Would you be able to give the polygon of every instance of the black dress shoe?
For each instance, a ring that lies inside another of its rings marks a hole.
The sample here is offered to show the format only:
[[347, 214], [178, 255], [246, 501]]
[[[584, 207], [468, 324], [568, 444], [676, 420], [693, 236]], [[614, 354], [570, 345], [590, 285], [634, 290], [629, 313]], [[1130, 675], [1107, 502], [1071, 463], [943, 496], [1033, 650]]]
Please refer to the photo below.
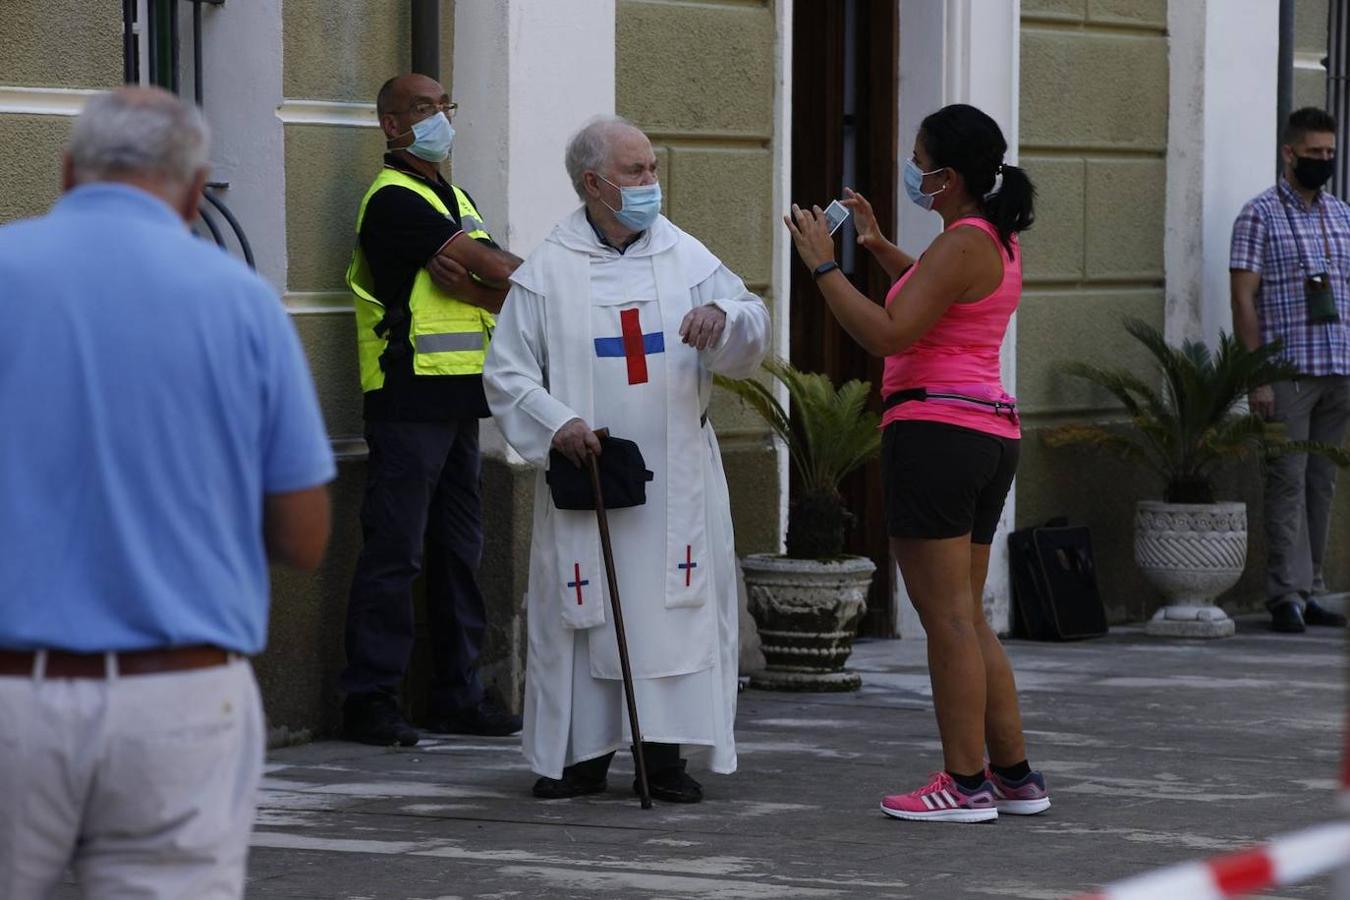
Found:
[[343, 717], [343, 735], [345, 739], [372, 745], [388, 747], [397, 745], [407, 747], [417, 745], [419, 738], [418, 731], [409, 724], [402, 714], [394, 697], [380, 692], [350, 695], [344, 700]]
[[568, 767], [563, 770], [563, 777], [559, 779], [540, 777], [535, 783], [532, 789], [533, 796], [540, 799], [564, 799], [604, 792], [607, 788], [607, 779], [603, 774], [597, 777], [589, 777], [576, 771], [575, 767]]
[[1272, 619], [1270, 627], [1272, 631], [1284, 633], [1302, 633], [1306, 630], [1303, 616], [1297, 603], [1290, 601], [1278, 603], [1271, 611]]
[[[686, 760], [681, 759], [677, 765], [648, 774], [648, 784], [650, 795], [654, 799], [672, 803], [699, 803], [703, 798], [703, 792], [700, 784], [685, 772]], [[633, 786], [634, 793], [640, 795], [640, 782], [635, 778]]]
[[1346, 627], [1347, 623], [1347, 617], [1321, 606], [1312, 600], [1308, 600], [1303, 611], [1303, 621], [1307, 626]]
[[522, 728], [522, 717], [510, 713], [490, 700], [484, 699], [475, 706], [435, 716], [427, 724], [427, 730], [438, 733], [483, 736], [509, 736], [519, 733]]

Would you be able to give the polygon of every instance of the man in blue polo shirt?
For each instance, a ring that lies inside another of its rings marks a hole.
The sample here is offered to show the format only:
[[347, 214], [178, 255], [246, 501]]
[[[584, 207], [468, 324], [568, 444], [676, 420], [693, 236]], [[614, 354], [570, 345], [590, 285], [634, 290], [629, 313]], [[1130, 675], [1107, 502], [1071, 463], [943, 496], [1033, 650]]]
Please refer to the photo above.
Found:
[[65, 195], [47, 216], [0, 227], [0, 381], [5, 423], [0, 435], [0, 799], [0, 897], [45, 897], [71, 865], [86, 896], [226, 897], [242, 895], [246, 854], [264, 748], [262, 709], [247, 656], [262, 650], [268, 625], [268, 560], [312, 570], [328, 542], [327, 487], [335, 469], [310, 377], [293, 329], [273, 289], [243, 266], [189, 231], [206, 177], [207, 132], [196, 110], [160, 89], [125, 89], [93, 97], [74, 126], [64, 165]]

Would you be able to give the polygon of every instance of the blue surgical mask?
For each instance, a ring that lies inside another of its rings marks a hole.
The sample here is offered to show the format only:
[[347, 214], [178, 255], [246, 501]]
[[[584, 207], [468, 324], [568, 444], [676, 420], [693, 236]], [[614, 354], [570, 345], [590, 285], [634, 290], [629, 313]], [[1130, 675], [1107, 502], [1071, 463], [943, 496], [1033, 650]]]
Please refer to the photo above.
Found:
[[416, 123], [412, 127], [414, 142], [405, 149], [419, 158], [432, 163], [440, 163], [449, 157], [455, 132], [447, 116], [442, 112], [438, 112]]
[[659, 182], [648, 185], [620, 187], [602, 176], [597, 177], [620, 190], [623, 205], [617, 210], [604, 204], [614, 212], [619, 222], [633, 231], [644, 231], [650, 227], [661, 212], [662, 194]]
[[943, 170], [939, 168], [928, 172], [923, 172], [912, 158], [906, 160], [903, 172], [906, 192], [911, 201], [925, 210], [931, 210], [934, 196], [947, 188], [944, 186], [931, 194], [925, 193], [922, 189], [922, 179]]

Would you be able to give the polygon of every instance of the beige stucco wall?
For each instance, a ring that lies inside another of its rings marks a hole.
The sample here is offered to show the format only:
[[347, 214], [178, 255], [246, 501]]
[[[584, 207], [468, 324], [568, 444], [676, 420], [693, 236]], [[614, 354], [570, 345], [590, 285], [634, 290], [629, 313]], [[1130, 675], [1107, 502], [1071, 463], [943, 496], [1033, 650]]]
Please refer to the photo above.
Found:
[[[86, 4], [54, 3], [49, 0], [4, 0], [0, 5], [0, 87], [25, 87], [95, 89], [113, 87], [121, 82], [123, 70], [121, 4], [111, 3]], [[0, 220], [0, 224], [46, 211], [59, 193], [59, 156], [72, 120], [63, 116], [0, 113]]]
[[61, 150], [67, 139], [74, 119], [63, 116], [16, 114], [0, 114], [0, 200], [0, 224], [45, 212], [60, 193], [61, 163]]
[[1152, 596], [1132, 566], [1132, 503], [1161, 489], [1147, 477], [1111, 460], [1090, 460], [1078, 451], [1048, 450], [1040, 441], [1044, 429], [1072, 417], [1110, 417], [1110, 398], [1057, 371], [1060, 361], [1081, 359], [1130, 365], [1143, 372], [1148, 359], [1121, 328], [1120, 319], [1132, 315], [1162, 328], [1165, 160], [1168, 107], [1168, 68], [1165, 0], [1022, 0], [1020, 158], [1038, 188], [1036, 225], [1024, 235], [1024, 295], [1018, 321], [1018, 394], [1023, 412], [1024, 436], [1016, 499], [1018, 528], [1061, 514], [1092, 529], [1106, 603], [1115, 620], [1151, 612]]
[[49, 0], [5, 0], [0, 6], [0, 85], [58, 88], [108, 88], [121, 83], [123, 74], [122, 28], [121, 3], [53, 2]]
[[[677, 225], [699, 238], [773, 308], [772, 279], [773, 178], [775, 22], [772, 2], [709, 3], [656, 0], [618, 0], [616, 10], [616, 111], [638, 123], [649, 134], [657, 151], [667, 213]], [[779, 489], [776, 464], [762, 424], [737, 403], [719, 392], [709, 413], [721, 442], [732, 502], [739, 553], [777, 550]]]

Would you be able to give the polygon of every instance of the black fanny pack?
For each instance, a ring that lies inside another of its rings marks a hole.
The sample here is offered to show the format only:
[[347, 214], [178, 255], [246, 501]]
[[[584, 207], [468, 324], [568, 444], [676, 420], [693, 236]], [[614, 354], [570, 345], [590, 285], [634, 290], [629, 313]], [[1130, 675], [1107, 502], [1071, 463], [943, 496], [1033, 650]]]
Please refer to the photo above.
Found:
[[[644, 505], [646, 501], [645, 484], [654, 479], [654, 473], [647, 469], [639, 448], [635, 442], [611, 436], [600, 437], [601, 453], [597, 460], [601, 492], [605, 509], [618, 509]], [[579, 467], [556, 449], [550, 451], [546, 477], [555, 507], [565, 510], [592, 510], [596, 508], [589, 466]]]
[[961, 407], [977, 409], [1006, 417], [1015, 425], [1020, 421], [1015, 398], [1005, 394], [1002, 398], [983, 398], [947, 390], [920, 387], [900, 390], [884, 397], [883, 406], [885, 411], [908, 401], [932, 402]]

